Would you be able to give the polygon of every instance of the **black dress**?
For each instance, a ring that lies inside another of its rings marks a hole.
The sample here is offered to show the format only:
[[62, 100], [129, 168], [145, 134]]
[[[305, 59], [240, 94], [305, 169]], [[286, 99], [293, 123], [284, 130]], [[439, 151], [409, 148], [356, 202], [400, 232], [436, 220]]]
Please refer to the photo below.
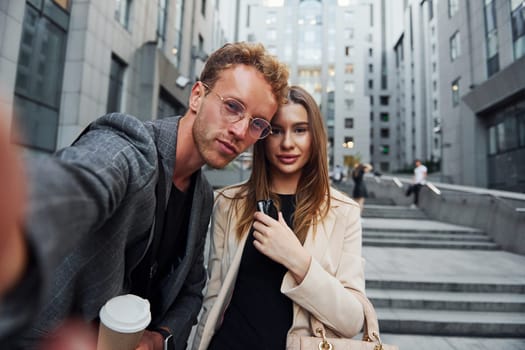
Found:
[[[293, 322], [293, 304], [291, 300], [280, 292], [280, 286], [287, 269], [259, 252], [253, 245], [253, 231], [250, 231], [244, 248], [232, 298], [225, 312], [221, 326], [214, 335], [207, 350], [265, 350], [286, 349], [286, 335]], [[281, 210], [288, 225], [293, 228], [293, 213], [295, 209], [295, 195], [279, 195], [281, 203]]]
[[363, 178], [365, 171], [364, 172], [364, 167], [360, 165], [355, 169], [352, 172], [352, 177], [354, 182], [353, 197], [354, 198], [364, 198], [368, 197], [368, 195], [365, 183], [364, 184]]

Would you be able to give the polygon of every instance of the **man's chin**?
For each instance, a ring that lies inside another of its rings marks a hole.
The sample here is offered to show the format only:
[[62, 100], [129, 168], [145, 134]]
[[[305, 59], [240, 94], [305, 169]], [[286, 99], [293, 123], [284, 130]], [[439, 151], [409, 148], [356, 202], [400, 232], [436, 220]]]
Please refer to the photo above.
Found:
[[206, 162], [208, 166], [209, 167], [216, 170], [220, 170], [225, 168], [228, 164], [230, 164], [233, 159], [211, 159]]

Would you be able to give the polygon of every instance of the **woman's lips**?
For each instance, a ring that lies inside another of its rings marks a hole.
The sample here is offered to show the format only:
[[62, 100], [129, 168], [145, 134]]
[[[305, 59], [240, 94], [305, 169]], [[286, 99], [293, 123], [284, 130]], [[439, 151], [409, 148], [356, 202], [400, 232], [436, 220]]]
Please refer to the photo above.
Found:
[[300, 156], [291, 156], [293, 155], [286, 156], [282, 155], [284, 156], [278, 156], [279, 161], [285, 164], [291, 164], [295, 162], [298, 158]]

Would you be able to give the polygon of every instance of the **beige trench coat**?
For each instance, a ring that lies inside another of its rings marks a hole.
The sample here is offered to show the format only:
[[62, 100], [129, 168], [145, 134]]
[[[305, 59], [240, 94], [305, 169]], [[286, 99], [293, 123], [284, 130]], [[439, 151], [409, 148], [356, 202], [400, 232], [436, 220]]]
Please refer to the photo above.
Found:
[[[362, 305], [352, 293], [356, 291], [363, 293], [365, 288], [364, 269], [364, 261], [361, 254], [362, 236], [359, 205], [335, 189], [331, 189], [331, 207], [327, 216], [318, 226], [315, 235], [310, 228], [304, 246], [312, 254], [312, 262], [302, 283], [298, 284], [289, 272], [284, 275], [280, 291], [293, 301], [293, 321], [289, 332], [306, 335], [311, 334], [309, 323], [310, 313], [326, 325], [328, 335], [352, 337], [361, 331], [364, 318]], [[244, 235], [239, 242], [235, 235], [235, 225], [237, 221], [231, 198], [235, 190], [230, 188], [224, 191], [225, 195], [217, 194], [214, 210], [211, 237], [210, 257], [208, 266], [209, 280], [200, 318], [192, 348], [194, 350], [207, 348], [215, 332], [220, 326], [225, 311], [232, 296], [244, 246], [248, 235]]]

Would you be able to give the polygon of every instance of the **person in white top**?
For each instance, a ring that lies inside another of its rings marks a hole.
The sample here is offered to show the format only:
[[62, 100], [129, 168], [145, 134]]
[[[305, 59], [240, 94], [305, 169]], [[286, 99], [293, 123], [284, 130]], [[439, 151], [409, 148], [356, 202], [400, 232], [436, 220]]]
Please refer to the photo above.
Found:
[[412, 207], [417, 207], [419, 200], [419, 194], [421, 187], [425, 185], [426, 181], [427, 171], [427, 167], [423, 165], [419, 159], [415, 159], [415, 165], [413, 181], [412, 185], [408, 189], [406, 193], [407, 197], [408, 196], [413, 193], [414, 195], [414, 199]]

